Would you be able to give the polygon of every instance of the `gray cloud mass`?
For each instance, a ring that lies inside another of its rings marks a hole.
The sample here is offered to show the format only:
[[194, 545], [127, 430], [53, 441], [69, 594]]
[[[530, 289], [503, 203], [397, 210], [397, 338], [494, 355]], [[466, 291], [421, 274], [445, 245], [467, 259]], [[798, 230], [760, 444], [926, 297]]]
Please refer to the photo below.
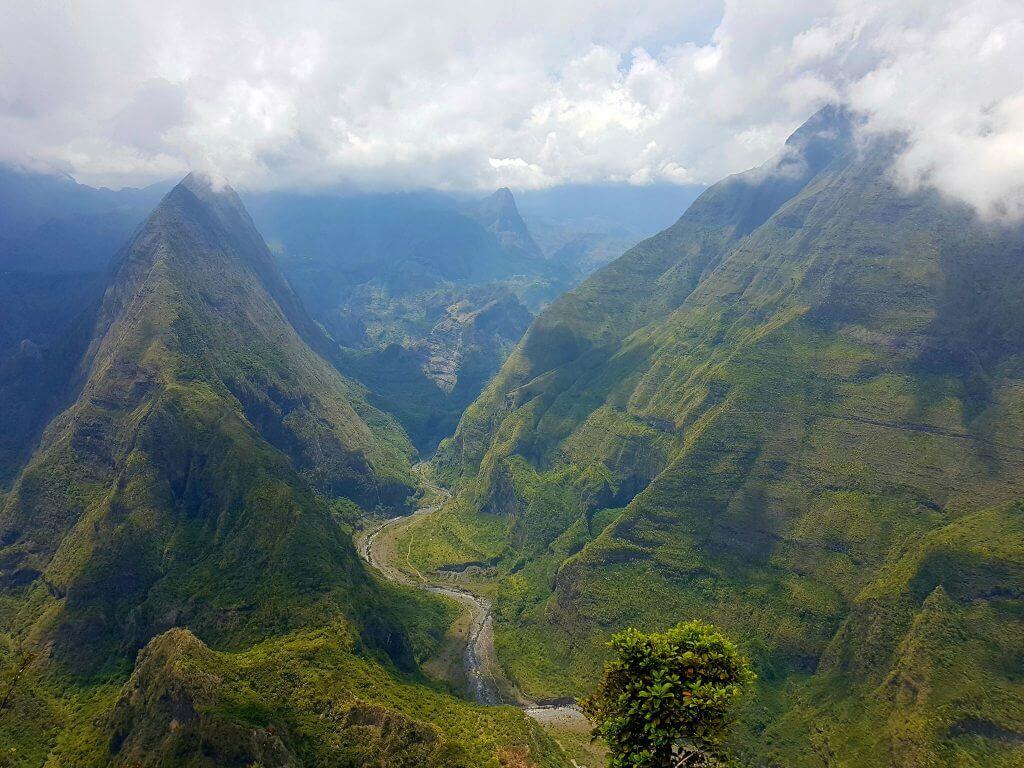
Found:
[[845, 103], [867, 116], [866, 131], [902, 131], [908, 142], [892, 173], [907, 189], [930, 185], [994, 218], [1024, 218], [1024, 4], [1017, 0], [893, 0], [728, 0], [721, 2], [530, 1], [497, 3], [297, 0], [290, 2], [0, 0], [0, 160], [28, 167], [67, 171], [83, 182], [116, 186], [142, 183], [201, 169], [247, 188], [345, 186], [365, 189], [543, 187], [571, 182], [707, 183], [767, 160], [795, 127], [826, 102]]

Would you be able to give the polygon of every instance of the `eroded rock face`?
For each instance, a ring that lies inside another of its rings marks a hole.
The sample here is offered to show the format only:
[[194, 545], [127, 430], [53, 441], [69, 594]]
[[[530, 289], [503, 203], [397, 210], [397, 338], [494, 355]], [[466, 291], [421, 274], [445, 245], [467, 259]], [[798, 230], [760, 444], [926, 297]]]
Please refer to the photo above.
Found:
[[[217, 655], [186, 629], [172, 629], [153, 639], [139, 654], [134, 672], [126, 684], [109, 720], [110, 740], [108, 747], [112, 766], [157, 766], [173, 760], [175, 765], [231, 767], [258, 764], [268, 768], [296, 768], [302, 764], [287, 745], [288, 734], [279, 723], [246, 721], [226, 714], [223, 698], [224, 678]], [[258, 714], [247, 710], [246, 716], [252, 718]]]
[[466, 391], [478, 391], [501, 365], [510, 350], [525, 331], [532, 319], [530, 313], [509, 291], [497, 291], [482, 301], [462, 300], [450, 305], [427, 337], [413, 346], [422, 357], [421, 367], [425, 375], [447, 393], [453, 392], [461, 381]]

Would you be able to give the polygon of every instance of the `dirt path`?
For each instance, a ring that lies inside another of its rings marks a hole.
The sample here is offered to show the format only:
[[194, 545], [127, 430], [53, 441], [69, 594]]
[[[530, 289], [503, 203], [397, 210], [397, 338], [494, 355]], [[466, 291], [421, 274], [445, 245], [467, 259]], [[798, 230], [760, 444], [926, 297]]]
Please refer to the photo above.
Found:
[[583, 732], [589, 730], [589, 723], [577, 706], [569, 704], [549, 705], [524, 699], [510, 700], [502, 694], [502, 690], [516, 690], [504, 677], [494, 651], [493, 619], [491, 600], [459, 587], [432, 581], [409, 564], [410, 568], [416, 572], [416, 579], [394, 565], [397, 553], [384, 544], [394, 536], [381, 536], [386, 532], [395, 533], [438, 511], [451, 496], [446, 490], [432, 486], [426, 486], [443, 497], [440, 504], [419, 509], [410, 515], [391, 518], [361, 533], [356, 539], [357, 549], [362, 559], [391, 581], [449, 597], [464, 606], [471, 619], [466, 646], [463, 655], [463, 664], [469, 696], [478, 703], [486, 705], [510, 704], [518, 707], [540, 723], [558, 722], [565, 727]]

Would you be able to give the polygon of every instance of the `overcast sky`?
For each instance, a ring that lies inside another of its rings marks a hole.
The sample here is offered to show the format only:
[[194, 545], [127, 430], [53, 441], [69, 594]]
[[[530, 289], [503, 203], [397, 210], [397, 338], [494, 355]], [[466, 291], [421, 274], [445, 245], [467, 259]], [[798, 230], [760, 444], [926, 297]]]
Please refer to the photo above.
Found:
[[791, 131], [827, 101], [846, 103], [870, 116], [869, 130], [903, 130], [911, 141], [894, 172], [906, 185], [930, 184], [995, 216], [1024, 213], [1024, 0], [889, 0], [738, 0], [726, 2], [571, 0], [478, 2], [310, 0], [223, 2], [217, 0], [140, 2], [0, 0], [0, 161], [66, 170], [85, 183], [119, 186], [175, 177], [194, 167], [220, 174], [246, 189], [344, 184], [368, 189], [542, 187], [570, 182], [707, 183], [770, 158]]

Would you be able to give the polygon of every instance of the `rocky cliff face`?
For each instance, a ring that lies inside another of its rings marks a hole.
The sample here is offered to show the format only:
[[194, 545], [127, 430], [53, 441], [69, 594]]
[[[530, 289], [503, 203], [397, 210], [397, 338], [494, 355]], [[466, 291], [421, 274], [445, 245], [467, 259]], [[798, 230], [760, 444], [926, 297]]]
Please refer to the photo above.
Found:
[[496, 370], [529, 325], [533, 317], [509, 291], [498, 291], [480, 300], [463, 299], [447, 307], [444, 315], [434, 326], [425, 338], [413, 344], [412, 348], [423, 357], [422, 368], [426, 376], [448, 394], [458, 388], [464, 392], [478, 392], [492, 372]]

